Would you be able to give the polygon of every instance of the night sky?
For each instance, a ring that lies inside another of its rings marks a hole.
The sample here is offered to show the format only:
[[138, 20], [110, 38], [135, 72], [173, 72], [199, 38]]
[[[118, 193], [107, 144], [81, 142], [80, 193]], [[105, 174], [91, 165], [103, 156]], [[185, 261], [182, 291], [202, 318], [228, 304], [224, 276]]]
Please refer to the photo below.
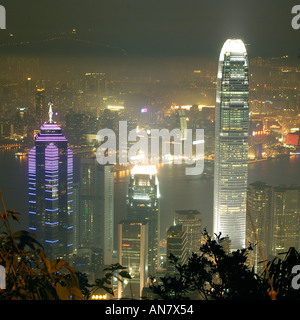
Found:
[[[2, 45], [2, 52], [6, 50], [2, 43], [7, 43], [9, 33], [13, 33], [15, 38], [9, 38], [9, 42], [17, 43], [23, 41], [37, 41], [49, 39], [55, 35], [68, 35], [74, 27], [78, 33], [74, 37], [83, 41], [79, 46], [80, 50], [101, 50], [109, 45], [111, 49], [123, 51], [130, 55], [153, 56], [193, 56], [214, 57], [218, 56], [221, 46], [227, 38], [242, 38], [247, 45], [248, 53], [252, 56], [277, 56], [285, 54], [296, 56], [300, 51], [300, 30], [293, 30], [291, 26], [292, 12], [292, 7], [300, 2], [288, 0], [175, 0], [41, 0], [2, 0], [0, 4], [5, 6], [7, 13], [7, 30], [0, 30], [0, 41]], [[44, 43], [48, 50], [59, 50], [60, 46], [67, 45], [62, 41], [51, 41], [51, 49]], [[24, 45], [13, 47], [16, 52]], [[33, 45], [30, 50], [37, 50]], [[90, 45], [84, 44], [88, 40]]]

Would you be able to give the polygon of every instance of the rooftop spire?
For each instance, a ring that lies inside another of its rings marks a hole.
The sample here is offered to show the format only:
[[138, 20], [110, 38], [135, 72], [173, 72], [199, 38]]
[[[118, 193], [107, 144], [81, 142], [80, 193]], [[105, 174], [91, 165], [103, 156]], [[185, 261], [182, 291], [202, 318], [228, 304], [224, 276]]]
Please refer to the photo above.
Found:
[[53, 114], [52, 108], [53, 104], [54, 103], [50, 102], [48, 103], [49, 107], [49, 113], [48, 111], [49, 117], [49, 123], [53, 123], [53, 118], [52, 120]]

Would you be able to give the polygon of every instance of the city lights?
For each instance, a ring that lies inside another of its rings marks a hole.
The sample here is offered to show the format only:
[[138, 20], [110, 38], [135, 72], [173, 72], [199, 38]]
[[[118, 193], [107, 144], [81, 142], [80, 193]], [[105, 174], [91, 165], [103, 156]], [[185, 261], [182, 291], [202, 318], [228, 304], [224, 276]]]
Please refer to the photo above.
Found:
[[[0, 6], [0, 48], [0, 300], [83, 300], [97, 309], [97, 316], [112, 315], [142, 319], [150, 315], [188, 315], [200, 319], [204, 312], [219, 310], [224, 319], [225, 304], [216, 309], [199, 301], [248, 301], [244, 311], [257, 300], [299, 300], [300, 232], [300, 5], [281, 1], [159, 1], [112, 1], [60, 2], [59, 7], [47, 1], [21, 1]], [[75, 309], [75, 304], [67, 305], [66, 312]]]

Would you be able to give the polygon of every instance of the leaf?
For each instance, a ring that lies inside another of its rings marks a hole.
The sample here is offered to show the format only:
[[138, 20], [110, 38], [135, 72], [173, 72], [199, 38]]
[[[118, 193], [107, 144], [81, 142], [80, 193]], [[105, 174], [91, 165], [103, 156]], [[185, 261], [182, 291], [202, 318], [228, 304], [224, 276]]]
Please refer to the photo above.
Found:
[[64, 287], [59, 283], [57, 283], [56, 286], [56, 291], [58, 296], [60, 300], [70, 300], [71, 293], [69, 288], [68, 287]]
[[58, 259], [60, 260], [54, 260], [50, 262], [51, 268], [51, 272], [54, 273], [60, 270], [66, 265], [66, 261], [62, 259]]
[[36, 249], [36, 245], [37, 245], [41, 247], [43, 246], [35, 239], [35, 235], [32, 234], [24, 230], [20, 230], [22, 231], [18, 231], [13, 234], [13, 238], [15, 241], [19, 241], [19, 245], [18, 245], [20, 249], [24, 249], [26, 245], [27, 246], [34, 250]]
[[119, 274], [120, 276], [124, 278], [131, 279], [131, 275], [126, 271], [121, 271]]
[[83, 298], [82, 291], [79, 289], [81, 288], [73, 287], [72, 286], [71, 291], [72, 300], [82, 300]]
[[113, 290], [110, 288], [105, 286], [101, 287], [107, 292], [113, 296], [114, 296]]
[[18, 216], [14, 214], [10, 215], [12, 216], [12, 219], [18, 222], [19, 222], [19, 216]]
[[43, 261], [44, 261], [46, 268], [47, 271], [50, 276], [52, 272], [51, 264], [50, 260], [46, 257], [44, 257]]
[[102, 270], [107, 271], [115, 271], [121, 269], [121, 270], [123, 269], [127, 269], [127, 267], [124, 267], [118, 263], [114, 263], [116, 264], [112, 264], [108, 267]]

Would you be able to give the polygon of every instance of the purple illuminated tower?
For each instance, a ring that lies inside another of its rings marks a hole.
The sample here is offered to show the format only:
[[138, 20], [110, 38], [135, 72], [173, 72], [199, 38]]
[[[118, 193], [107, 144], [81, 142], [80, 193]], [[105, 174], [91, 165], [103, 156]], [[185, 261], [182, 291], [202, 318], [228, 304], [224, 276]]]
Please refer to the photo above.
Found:
[[44, 247], [47, 256], [51, 259], [62, 258], [68, 260], [73, 252], [73, 239], [74, 235], [73, 228], [73, 155], [72, 151], [68, 148], [68, 142], [66, 138], [62, 133], [62, 128], [52, 121], [52, 105], [50, 102], [49, 107], [49, 121], [41, 126], [40, 131], [35, 138], [35, 145], [30, 151], [28, 155], [29, 199], [29, 231], [37, 234], [37, 239]]

